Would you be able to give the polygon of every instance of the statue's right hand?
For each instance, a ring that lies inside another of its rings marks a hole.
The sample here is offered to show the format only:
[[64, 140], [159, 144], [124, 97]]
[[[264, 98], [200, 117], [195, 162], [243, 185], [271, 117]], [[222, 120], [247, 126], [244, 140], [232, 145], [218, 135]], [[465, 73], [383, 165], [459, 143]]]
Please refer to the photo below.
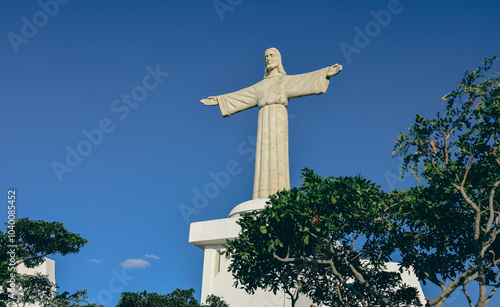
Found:
[[342, 71], [342, 65], [338, 64], [336, 64], [328, 68], [327, 73], [328, 78], [334, 76]]
[[204, 105], [213, 106], [218, 105], [218, 102], [216, 98], [217, 97], [211, 96], [205, 99], [200, 100]]

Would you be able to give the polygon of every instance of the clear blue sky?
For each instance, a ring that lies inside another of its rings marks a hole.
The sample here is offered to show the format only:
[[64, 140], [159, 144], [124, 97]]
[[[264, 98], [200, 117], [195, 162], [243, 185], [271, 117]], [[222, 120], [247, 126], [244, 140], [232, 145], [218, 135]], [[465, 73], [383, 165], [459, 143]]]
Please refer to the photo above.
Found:
[[[360, 173], [387, 189], [409, 187], [412, 179], [397, 180], [399, 161], [390, 155], [398, 134], [412, 124], [416, 113], [431, 116], [441, 109], [440, 98], [455, 87], [465, 70], [473, 70], [487, 57], [500, 54], [500, 2], [496, 1], [321, 1], [281, 1], [219, 0], [230, 5], [230, 10], [218, 13], [211, 0], [185, 1], [59, 1], [65, 4], [43, 6], [35, 1], [1, 1], [0, 6], [0, 81], [2, 110], [0, 114], [0, 186], [3, 191], [14, 187], [18, 193], [18, 217], [62, 222], [70, 231], [79, 233], [90, 242], [76, 255], [56, 258], [56, 279], [62, 290], [88, 289], [91, 297], [105, 306], [115, 306], [122, 291], [143, 291], [168, 293], [177, 288], [195, 288], [200, 295], [203, 251], [188, 243], [189, 222], [225, 218], [234, 206], [251, 198], [254, 166], [250, 153], [257, 127], [257, 108], [223, 119], [218, 108], [202, 106], [200, 99], [237, 90], [260, 81], [264, 72], [263, 54], [266, 48], [275, 47], [281, 51], [287, 74], [303, 73], [339, 63], [345, 67], [342, 73], [334, 77], [326, 94], [292, 100], [289, 106], [290, 122], [290, 169], [292, 187], [300, 184], [300, 169], [308, 167], [325, 176], [353, 175]], [[236, 161], [242, 171], [208, 197], [205, 206], [185, 219], [179, 208], [193, 207], [193, 196], [216, 181], [209, 175], [224, 170], [231, 161]], [[466, 306], [466, 299], [460, 293], [453, 297], [455, 306]], [[0, 211], [0, 218], [6, 222], [6, 207]], [[123, 276], [121, 263], [129, 267]], [[82, 153], [79, 160], [72, 151]]]

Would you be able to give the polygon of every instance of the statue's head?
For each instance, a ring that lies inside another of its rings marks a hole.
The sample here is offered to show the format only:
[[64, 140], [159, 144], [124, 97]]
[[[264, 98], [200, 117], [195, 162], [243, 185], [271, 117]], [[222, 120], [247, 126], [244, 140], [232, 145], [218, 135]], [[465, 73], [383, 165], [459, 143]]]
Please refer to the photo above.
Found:
[[282, 64], [282, 60], [280, 52], [275, 48], [270, 48], [265, 51], [265, 73], [264, 78], [268, 77], [271, 72], [275, 69], [277, 69], [278, 73], [283, 75], [287, 75], [284, 69]]

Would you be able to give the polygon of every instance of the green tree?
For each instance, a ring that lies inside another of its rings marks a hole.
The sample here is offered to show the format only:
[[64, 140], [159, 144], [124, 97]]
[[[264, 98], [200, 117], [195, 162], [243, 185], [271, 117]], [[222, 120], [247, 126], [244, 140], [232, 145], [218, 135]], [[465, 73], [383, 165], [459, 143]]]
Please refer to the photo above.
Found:
[[498, 187], [500, 183], [500, 75], [492, 69], [497, 57], [485, 61], [478, 69], [466, 73], [454, 91], [443, 97], [445, 111], [431, 120], [417, 114], [414, 126], [398, 137], [394, 154], [403, 158], [403, 171], [409, 171], [418, 179], [423, 181], [422, 185], [403, 192], [405, 200], [401, 209], [401, 222], [406, 226], [398, 228], [398, 246], [402, 253], [404, 266], [413, 268], [421, 281], [432, 283], [440, 287], [441, 293], [434, 298], [428, 298], [428, 306], [441, 306], [454, 291], [461, 288], [470, 306], [474, 306], [473, 300], [466, 286], [474, 282], [479, 288], [479, 294], [475, 306], [486, 305], [499, 287], [500, 241], [496, 239], [500, 231], [500, 212]]
[[[26, 218], [20, 218], [15, 221], [15, 224], [8, 224], [8, 230], [4, 233], [0, 230], [0, 285], [2, 289], [0, 296], [0, 306], [9, 300], [7, 288], [11, 279], [14, 278], [16, 286], [21, 287], [22, 291], [18, 294], [13, 302], [20, 304], [28, 303], [32, 300], [44, 301], [55, 295], [56, 285], [50, 282], [45, 275], [20, 275], [14, 270], [15, 266], [22, 264], [29, 268], [33, 268], [41, 264], [46, 256], [58, 254], [64, 255], [72, 253], [76, 253], [88, 242], [79, 235], [69, 232], [62, 223], [55, 222], [33, 221]], [[13, 278], [11, 274], [15, 274]]]
[[16, 287], [14, 297], [14, 299], [10, 301], [13, 302], [18, 306], [23, 306], [23, 307], [27, 304], [44, 303], [48, 303], [50, 299], [54, 298], [55, 292], [55, 284], [49, 281], [46, 275], [44, 275], [37, 273], [33, 275], [18, 275], [16, 282]]
[[[137, 293], [129, 292], [124, 292], [121, 294], [121, 298], [118, 303], [117, 307], [130, 307], [135, 306], [133, 307], [160, 306], [170, 306], [168, 303], [168, 299], [165, 295], [154, 293], [149, 293], [146, 291], [141, 292], [135, 292]], [[190, 305], [182, 304], [179, 306], [188, 306]]]
[[229, 267], [236, 281], [235, 286], [241, 285], [247, 292], [253, 293], [258, 287], [272, 292], [283, 291], [291, 297], [293, 307], [301, 293], [316, 302], [334, 306], [419, 306], [415, 288], [408, 287], [402, 283], [399, 272], [386, 271], [385, 264], [395, 250], [395, 246], [390, 237], [392, 222], [391, 210], [394, 205], [392, 196], [361, 176], [352, 177], [324, 178], [315, 174], [311, 170], [305, 169], [302, 175], [304, 179], [301, 187], [279, 192], [270, 197], [270, 203], [263, 211], [247, 213], [238, 222], [242, 229], [240, 234], [236, 239], [227, 242], [227, 249], [232, 261]]
[[206, 304], [200, 306], [205, 307], [229, 307], [229, 305], [221, 298], [217, 296], [213, 295], [209, 295], [206, 299]]
[[88, 299], [87, 290], [80, 290], [72, 294], [66, 291], [53, 297], [47, 304], [47, 306], [54, 307], [103, 307], [105, 306], [94, 304], [95, 303], [90, 303], [86, 300]]
[[139, 292], [122, 292], [120, 302], [119, 300], [117, 307], [229, 307], [221, 298], [212, 295], [207, 298], [207, 305], [200, 305], [194, 297], [194, 289], [183, 290], [181, 289], [177, 289], [169, 294], [148, 293], [147, 291]]

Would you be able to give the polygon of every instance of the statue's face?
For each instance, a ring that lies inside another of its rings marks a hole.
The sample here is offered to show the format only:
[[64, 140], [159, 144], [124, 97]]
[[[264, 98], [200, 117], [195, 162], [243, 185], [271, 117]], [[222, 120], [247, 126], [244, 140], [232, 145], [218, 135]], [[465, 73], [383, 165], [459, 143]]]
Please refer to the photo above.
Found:
[[265, 55], [265, 65], [267, 70], [271, 71], [276, 68], [278, 67], [279, 61], [278, 56], [274, 50], [266, 50]]

